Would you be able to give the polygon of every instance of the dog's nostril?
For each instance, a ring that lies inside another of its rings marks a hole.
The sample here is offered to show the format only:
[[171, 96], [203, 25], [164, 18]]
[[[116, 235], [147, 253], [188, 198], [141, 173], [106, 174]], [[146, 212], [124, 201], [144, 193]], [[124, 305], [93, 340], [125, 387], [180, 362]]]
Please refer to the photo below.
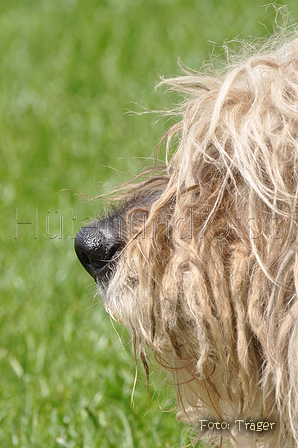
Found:
[[82, 251], [77, 250], [77, 255], [81, 263], [86, 270], [93, 276], [98, 275], [100, 270], [107, 264], [109, 260], [101, 259], [102, 253], [103, 252], [99, 251], [94, 250], [94, 251], [89, 253], [89, 255], [86, 253]]
[[82, 264], [85, 265], [90, 265], [93, 263], [91, 263], [89, 258], [87, 254], [83, 252], [81, 252], [80, 255], [80, 257], [79, 257]]

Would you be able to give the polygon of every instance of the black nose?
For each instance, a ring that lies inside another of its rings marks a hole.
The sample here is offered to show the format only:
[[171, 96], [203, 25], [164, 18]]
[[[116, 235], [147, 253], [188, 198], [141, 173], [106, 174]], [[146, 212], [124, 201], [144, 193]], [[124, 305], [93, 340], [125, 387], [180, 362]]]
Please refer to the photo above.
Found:
[[81, 229], [77, 234], [75, 240], [75, 251], [81, 263], [86, 270], [95, 280], [103, 276], [107, 277], [107, 275], [111, 270], [112, 263], [123, 248], [124, 244], [119, 237], [108, 225], [108, 220], [103, 220], [101, 221], [95, 222]]

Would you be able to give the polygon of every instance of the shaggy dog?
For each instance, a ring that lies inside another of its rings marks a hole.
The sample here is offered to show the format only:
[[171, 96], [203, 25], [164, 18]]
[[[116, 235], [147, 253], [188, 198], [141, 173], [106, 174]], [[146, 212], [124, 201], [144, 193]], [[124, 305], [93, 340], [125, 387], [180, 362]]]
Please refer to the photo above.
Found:
[[95, 280], [107, 311], [131, 330], [134, 352], [138, 351], [149, 379], [146, 347], [150, 347], [159, 363], [172, 373], [177, 390], [180, 418], [191, 422], [199, 437], [203, 436], [218, 447], [227, 439], [233, 446], [286, 447], [298, 446], [298, 251], [298, 39], [281, 44], [267, 47], [258, 52], [226, 64], [222, 71], [187, 72], [182, 77], [161, 82], [184, 94], [185, 102], [174, 111], [180, 113], [180, 121], [171, 127], [165, 137], [167, 152], [166, 167], [155, 167], [147, 178], [131, 184], [117, 208], [108, 217], [94, 221], [77, 233], [75, 245], [79, 260]]

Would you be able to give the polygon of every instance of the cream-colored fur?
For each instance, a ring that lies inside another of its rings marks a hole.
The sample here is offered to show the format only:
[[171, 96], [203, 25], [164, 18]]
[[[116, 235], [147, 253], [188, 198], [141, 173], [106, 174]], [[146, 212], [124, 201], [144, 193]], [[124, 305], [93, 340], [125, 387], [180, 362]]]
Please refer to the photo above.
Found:
[[[181, 118], [166, 134], [168, 163], [158, 174], [134, 187], [126, 199], [132, 205], [125, 208], [124, 229], [126, 245], [120, 256], [108, 286], [104, 286], [98, 281], [106, 309], [129, 328], [148, 375], [149, 371], [146, 355], [147, 346], [154, 352], [158, 362], [172, 373], [180, 408], [179, 417], [192, 423], [199, 437], [208, 438], [216, 445], [227, 439], [235, 446], [294, 447], [298, 442], [298, 260], [297, 256], [298, 214], [298, 38], [278, 45], [270, 44], [259, 52], [228, 63], [222, 70], [205, 73], [190, 72], [181, 77], [162, 82], [184, 95], [184, 102], [178, 110]], [[254, 431], [235, 420], [272, 423], [272, 429]], [[229, 423], [229, 430], [213, 430], [201, 426], [203, 420], [210, 422]]]

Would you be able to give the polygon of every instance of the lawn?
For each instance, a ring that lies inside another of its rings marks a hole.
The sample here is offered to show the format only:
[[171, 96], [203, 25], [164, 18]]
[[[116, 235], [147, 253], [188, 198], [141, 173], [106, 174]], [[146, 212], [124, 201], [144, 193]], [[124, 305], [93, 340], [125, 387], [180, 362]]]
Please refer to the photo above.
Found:
[[[119, 326], [111, 322], [95, 292], [95, 285], [76, 259], [73, 247], [75, 233], [87, 219], [103, 211], [103, 204], [92, 197], [126, 180], [149, 164], [159, 138], [169, 125], [169, 121], [152, 114], [137, 115], [128, 111], [170, 108], [175, 96], [153, 91], [160, 75], [171, 76], [179, 73], [178, 59], [195, 70], [213, 53], [218, 58], [223, 57], [222, 43], [235, 37], [266, 36], [273, 30], [274, 11], [256, 0], [212, 0], [2, 0], [0, 7], [0, 189], [1, 193], [0, 310], [0, 447], [84, 448], [111, 447], [183, 447], [191, 441], [187, 430], [175, 420], [175, 393], [169, 381], [153, 366], [150, 382], [150, 403], [146, 392], [145, 379], [141, 366], [132, 405], [131, 400], [135, 370], [129, 335]], [[298, 16], [298, 2], [291, 0], [287, 5], [294, 18]]]

